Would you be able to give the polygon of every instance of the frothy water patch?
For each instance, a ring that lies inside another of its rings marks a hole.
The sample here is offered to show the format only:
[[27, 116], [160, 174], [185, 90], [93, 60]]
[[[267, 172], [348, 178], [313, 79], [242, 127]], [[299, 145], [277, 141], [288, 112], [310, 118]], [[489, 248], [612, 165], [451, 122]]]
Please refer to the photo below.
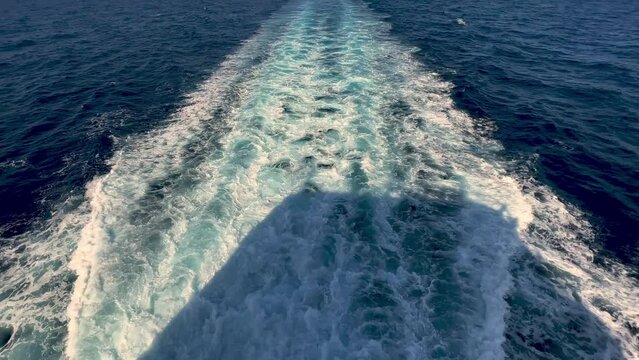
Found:
[[[460, 242], [473, 242], [478, 235], [476, 228], [460, 229], [455, 224], [463, 201], [460, 194], [436, 201], [428, 201], [417, 193], [398, 197], [379, 194], [373, 191], [358, 194], [303, 191], [286, 198], [242, 240], [237, 249], [216, 274], [167, 325], [143, 358], [153, 359], [188, 358], [207, 356], [218, 358], [387, 358], [391, 359], [435, 357], [462, 358], [494, 358], [499, 355], [500, 334], [495, 338], [478, 336], [475, 328], [500, 324], [486, 323], [483, 313], [486, 302], [479, 300], [481, 291], [492, 289], [492, 280], [480, 279], [458, 264], [459, 258], [456, 249]], [[516, 225], [498, 213], [477, 204], [472, 213], [499, 227], [505, 237], [516, 237]], [[490, 254], [483, 254], [487, 260], [496, 258]]]
[[5, 161], [0, 163], [0, 168], [19, 168], [24, 166], [28, 164], [27, 163], [26, 160], [13, 160], [11, 161]]
[[36, 346], [52, 332], [66, 337], [65, 354], [71, 358], [390, 358], [496, 359], [501, 358], [616, 358], [637, 356], [637, 338], [629, 329], [637, 328], [636, 286], [617, 264], [605, 270], [592, 264], [588, 241], [594, 236], [578, 210], [564, 204], [545, 187], [511, 173], [498, 155], [500, 144], [483, 135], [475, 121], [453, 107], [449, 85], [414, 59], [413, 50], [390, 38], [388, 24], [359, 1], [294, 1], [273, 17], [192, 94], [166, 128], [126, 140], [111, 161], [111, 171], [87, 184], [87, 203], [57, 219], [45, 232], [25, 235], [25, 248], [10, 247], [15, 264], [7, 267], [1, 321], [16, 324], [12, 352], [20, 342]]

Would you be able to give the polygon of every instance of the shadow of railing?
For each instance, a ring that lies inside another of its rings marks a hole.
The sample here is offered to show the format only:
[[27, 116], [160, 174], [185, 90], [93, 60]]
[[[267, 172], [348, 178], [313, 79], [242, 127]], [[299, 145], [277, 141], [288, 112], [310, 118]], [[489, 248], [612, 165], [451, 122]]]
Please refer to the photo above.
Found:
[[595, 317], [573, 296], [555, 286], [550, 268], [520, 245], [516, 221], [508, 218], [502, 212], [466, 200], [458, 193], [434, 198], [413, 194], [400, 197], [304, 191], [287, 198], [243, 239], [234, 253], [203, 289], [193, 297], [156, 338], [142, 359], [246, 359], [425, 358], [490, 359], [502, 357], [555, 359], [598, 358], [622, 358], [617, 341]]

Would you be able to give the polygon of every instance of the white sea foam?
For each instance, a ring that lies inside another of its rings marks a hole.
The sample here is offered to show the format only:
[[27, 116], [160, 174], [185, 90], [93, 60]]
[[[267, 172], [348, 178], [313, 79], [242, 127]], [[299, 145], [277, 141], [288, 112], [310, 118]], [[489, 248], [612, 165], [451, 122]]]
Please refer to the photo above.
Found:
[[13, 331], [11, 342], [4, 347], [1, 355], [11, 358], [46, 356], [60, 352], [62, 336], [65, 332], [66, 322], [64, 310], [68, 302], [74, 276], [66, 266], [75, 246], [77, 235], [86, 223], [89, 212], [87, 204], [77, 205], [82, 200], [77, 197], [70, 197], [67, 201], [59, 205], [53, 213], [50, 221], [33, 231], [8, 239], [1, 239], [0, 254], [2, 261], [2, 280], [0, 284], [0, 326]]

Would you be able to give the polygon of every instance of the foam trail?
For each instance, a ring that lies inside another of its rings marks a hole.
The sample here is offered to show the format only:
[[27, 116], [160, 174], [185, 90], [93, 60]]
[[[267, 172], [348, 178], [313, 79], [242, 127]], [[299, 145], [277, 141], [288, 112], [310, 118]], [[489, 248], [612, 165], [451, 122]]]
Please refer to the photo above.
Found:
[[65, 351], [68, 358], [278, 358], [498, 359], [503, 358], [571, 358], [602, 358], [637, 357], [637, 340], [630, 331], [638, 316], [633, 301], [639, 294], [620, 266], [612, 264], [613, 272], [592, 265], [585, 242], [593, 235], [577, 210], [564, 204], [546, 188], [512, 173], [498, 155], [500, 145], [477, 130], [477, 122], [453, 107], [449, 85], [414, 59], [413, 50], [398, 43], [389, 35], [389, 25], [358, 0], [293, 1], [272, 18], [191, 95], [168, 127], [128, 141], [112, 160], [110, 172], [87, 185], [88, 208], [65, 217], [68, 226], [32, 251], [60, 243], [71, 249], [79, 237], [73, 258], [59, 261], [57, 275], [72, 269], [76, 275], [73, 290], [56, 301], [57, 308], [66, 306], [68, 336]]
[[[391, 199], [412, 191], [419, 167], [407, 167], [405, 181], [393, 177], [393, 167], [405, 161], [393, 138], [405, 127], [400, 113], [395, 124], [386, 123], [387, 111], [399, 101], [393, 94], [402, 91], [408, 77], [399, 71], [404, 65], [395, 53], [402, 48], [381, 37], [376, 28], [383, 24], [367, 10], [347, 2], [335, 4], [305, 2], [281, 15], [287, 23], [270, 46], [264, 61], [253, 68], [245, 78], [233, 83], [240, 95], [235, 105], [220, 120], [232, 124], [217, 148], [197, 148], [213, 153], [195, 164], [174, 159], [173, 144], [154, 136], [122, 154], [115, 163], [111, 173], [92, 184], [89, 192], [95, 216], [85, 229], [79, 250], [71, 265], [79, 274], [69, 313], [70, 318], [68, 355], [82, 357], [104, 356], [102, 344], [122, 357], [134, 357], [146, 348], [157, 332], [225, 263], [243, 237], [288, 195], [308, 187], [334, 192], [363, 191], [382, 195], [392, 188], [395, 193]], [[477, 349], [486, 356], [500, 355], [502, 319], [505, 308], [500, 297], [509, 286], [485, 277], [471, 280], [482, 284], [485, 299], [469, 299], [465, 306], [474, 307], [486, 300], [491, 310], [485, 314], [463, 317], [459, 322], [485, 323], [496, 335], [459, 334], [464, 354], [469, 355]], [[397, 299], [403, 309], [396, 312], [422, 314], [413, 318], [402, 316], [412, 329], [434, 321], [420, 306], [409, 302], [398, 288]], [[340, 351], [378, 353], [365, 332], [359, 341]], [[399, 352], [400, 346], [418, 348], [409, 329], [388, 352]], [[433, 178], [431, 197], [452, 186], [460, 194], [463, 190], [454, 182], [440, 184]], [[406, 273], [384, 275], [390, 287], [409, 282]], [[456, 271], [452, 253], [444, 262], [432, 264], [441, 271]], [[407, 223], [397, 222], [397, 233], [391, 232], [379, 241], [402, 237]], [[358, 285], [347, 282], [339, 293], [356, 297]], [[449, 341], [443, 333], [423, 342], [427, 346]], [[506, 279], [508, 252], [499, 259], [502, 280]], [[189, 139], [169, 128], [164, 134], [171, 139]], [[417, 131], [405, 143], [423, 140], [428, 134]], [[433, 281], [430, 273], [415, 278], [424, 284]], [[128, 333], [137, 328], [139, 343], [132, 343]], [[475, 286], [441, 278], [449, 286]], [[469, 229], [463, 236], [472, 244], [475, 230]], [[157, 156], [158, 142], [169, 157]], [[390, 204], [378, 204], [373, 207], [382, 213]], [[417, 151], [425, 158], [432, 149], [424, 148]], [[311, 216], [322, 219], [329, 215], [319, 212]], [[487, 266], [493, 257], [477, 260]], [[346, 298], [335, 302], [345, 307]], [[212, 136], [206, 130], [197, 136]], [[449, 227], [450, 236], [458, 230]], [[453, 344], [443, 351], [453, 351]]]
[[[572, 226], [574, 233], [586, 233], [585, 225], [559, 202], [543, 204], [522, 191], [521, 182], [509, 175], [494, 155], [499, 145], [474, 133], [472, 120], [452, 106], [448, 84], [422, 69], [408, 50], [388, 37], [387, 25], [362, 4], [348, 1], [295, 2], [265, 25], [264, 30], [233, 55], [176, 116], [175, 125], [134, 141], [116, 156], [110, 173], [88, 185], [92, 214], [70, 266], [79, 274], [68, 310], [70, 320], [67, 353], [71, 358], [134, 358], [148, 350], [156, 357], [195, 357], [213, 355], [223, 358], [354, 357], [422, 358], [431, 357], [496, 359], [515, 349], [506, 342], [514, 328], [528, 321], [509, 311], [513, 294], [522, 294], [533, 275], [525, 269], [512, 272], [511, 257], [529, 246], [541, 247], [541, 257], [554, 256], [536, 230], [559, 211], [563, 218], [551, 220], [554, 234]], [[259, 224], [262, 247], [285, 252], [299, 263], [288, 270], [295, 275], [275, 283], [251, 277], [231, 277], [224, 293], [207, 294], [208, 289], [233, 269], [242, 274], [252, 265], [273, 273], [269, 249], [248, 263], [241, 259], [246, 250], [234, 253], [244, 243], [253, 244], [254, 228]], [[325, 239], [336, 239], [336, 264], [315, 268], [305, 263]], [[596, 320], [590, 333], [579, 335], [602, 346], [585, 355], [615, 356], [615, 339], [608, 340], [597, 331]], [[308, 299], [313, 293], [332, 294], [319, 306], [299, 305], [285, 314], [264, 309], [286, 307], [289, 299]], [[176, 335], [167, 324], [193, 318], [193, 313], [207, 322], [192, 333], [183, 327]], [[340, 202], [354, 228], [329, 225]], [[296, 192], [320, 190], [327, 195], [300, 200]], [[184, 340], [163, 348], [159, 332]], [[559, 333], [564, 347], [578, 349], [581, 343]], [[347, 240], [364, 236], [376, 245], [349, 245]], [[389, 268], [373, 259], [382, 255], [398, 262]], [[627, 287], [620, 287], [622, 302], [632, 298]], [[231, 325], [249, 322], [252, 334]], [[363, 301], [382, 294], [388, 298], [380, 303]], [[312, 316], [319, 330], [303, 324]], [[302, 216], [289, 213], [298, 206], [305, 209]], [[189, 299], [193, 299], [187, 313], [181, 312]], [[359, 260], [358, 253], [368, 254], [369, 260]], [[621, 302], [622, 312], [632, 308]], [[238, 306], [238, 312], [221, 312]], [[591, 313], [602, 314], [592, 305]]]

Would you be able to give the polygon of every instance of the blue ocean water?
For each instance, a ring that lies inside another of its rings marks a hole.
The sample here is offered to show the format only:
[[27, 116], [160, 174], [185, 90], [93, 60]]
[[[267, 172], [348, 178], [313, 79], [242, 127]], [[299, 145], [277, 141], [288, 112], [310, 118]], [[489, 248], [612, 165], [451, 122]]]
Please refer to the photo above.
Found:
[[218, 2], [57, 0], [0, 3], [0, 358], [157, 359], [161, 358], [272, 359], [292, 358], [483, 359], [629, 359], [639, 357], [638, 264], [639, 12], [636, 3], [583, 1], [483, 2], [316, 0]]

